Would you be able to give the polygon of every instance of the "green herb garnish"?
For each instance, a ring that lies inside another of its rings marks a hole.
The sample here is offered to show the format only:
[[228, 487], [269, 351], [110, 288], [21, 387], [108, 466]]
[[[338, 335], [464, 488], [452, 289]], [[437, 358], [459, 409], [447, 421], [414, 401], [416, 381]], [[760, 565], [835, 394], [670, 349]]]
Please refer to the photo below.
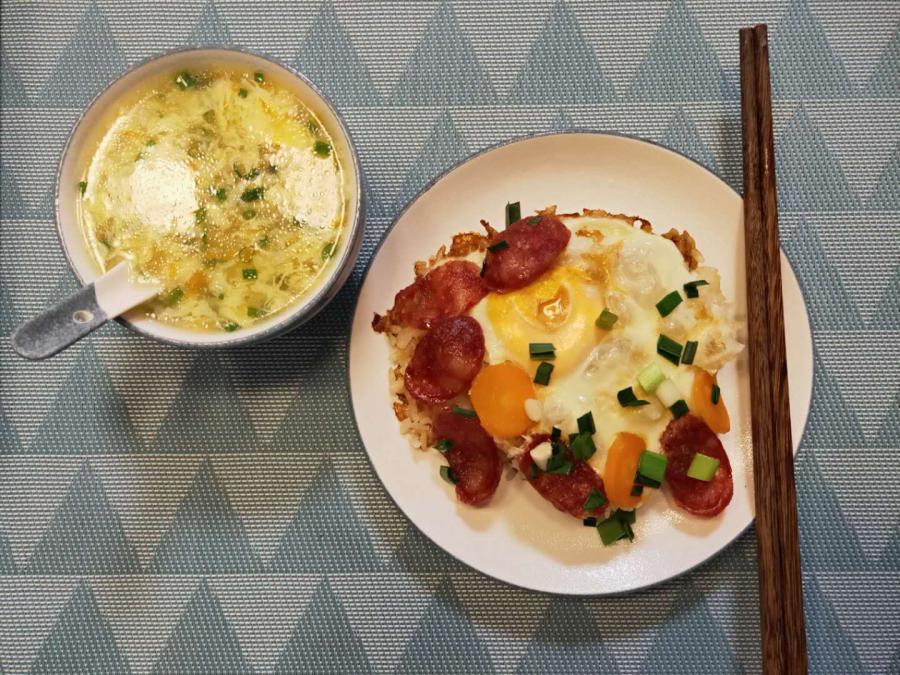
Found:
[[244, 88], [239, 88], [238, 93], [239, 97], [244, 98], [248, 97], [248, 90]]
[[538, 215], [530, 217], [527, 221], [527, 223], [532, 226], [536, 226], [538, 224], [542, 221], [542, 216]]
[[245, 280], [254, 280], [258, 278], [258, 274], [257, 269], [253, 268], [244, 268], [242, 271], [242, 275]]
[[215, 196], [216, 200], [220, 202], [224, 202], [227, 198], [228, 193], [226, 187], [219, 187], [215, 192]]
[[164, 304], [170, 306], [177, 304], [182, 298], [184, 294], [183, 290], [179, 287], [175, 287], [166, 293], [160, 296], [160, 301]]
[[553, 364], [545, 361], [542, 361], [538, 366], [534, 378], [534, 383], [546, 386], [549, 382], [554, 366]]
[[563, 453], [558, 453], [551, 456], [547, 463], [546, 473], [565, 475], [569, 475], [572, 470], [572, 463], [566, 460]]
[[211, 124], [215, 122], [215, 112], [212, 110], [208, 110], [203, 113], [202, 117], [206, 122]]
[[232, 321], [232, 322], [223, 323], [222, 327], [225, 331], [230, 332], [237, 331], [240, 327], [240, 325]]
[[698, 341], [687, 341], [684, 346], [683, 352], [681, 358], [681, 363], [688, 365], [693, 364], [694, 359], [697, 351], [698, 345]]
[[605, 308], [595, 321], [595, 326], [598, 328], [609, 331], [618, 319], [619, 316]]
[[255, 81], [258, 83], [263, 83], [265, 79], [264, 73], [260, 71], [256, 71], [253, 76]]
[[242, 212], [242, 217], [247, 220], [254, 218], [257, 214], [256, 210], [252, 208], [248, 208]]
[[88, 185], [86, 181], [81, 181], [78, 183], [78, 187], [81, 195], [83, 196], [85, 193]]
[[698, 287], [708, 285], [708, 281], [702, 279], [686, 283], [683, 286], [685, 293], [686, 297], [691, 298], [695, 298], [699, 297], [699, 292]]
[[721, 396], [721, 392], [720, 388], [718, 384], [713, 384], [711, 392], [711, 401], [713, 405], [718, 405]]
[[461, 406], [453, 406], [452, 411], [455, 414], [466, 417], [473, 418], [477, 417], [477, 414], [474, 410], [460, 407]]
[[658, 339], [657, 348], [657, 353], [673, 363], [677, 366], [680, 361], [683, 349], [681, 344], [664, 335], [660, 335]]
[[193, 75], [186, 71], [182, 71], [176, 76], [174, 81], [179, 88], [183, 90], [196, 86], [198, 80]]
[[596, 489], [594, 489], [584, 503], [583, 510], [587, 512], [593, 511], [601, 507], [607, 503], [607, 498], [604, 493]]
[[446, 454], [454, 445], [453, 441], [446, 439], [441, 439], [434, 446], [437, 450], [443, 454]]
[[327, 260], [333, 255], [335, 247], [334, 243], [329, 243], [324, 245], [321, 254], [323, 260]]
[[689, 412], [689, 407], [683, 399], [679, 399], [679, 400], [669, 407], [675, 419], [677, 419], [683, 416]]
[[555, 349], [552, 343], [529, 343], [529, 353], [532, 360], [553, 360], [555, 357]]
[[570, 448], [574, 456], [578, 459], [585, 461], [591, 458], [596, 451], [596, 448], [591, 433], [578, 433], [570, 442]]
[[487, 250], [494, 253], [498, 252], [507, 248], [509, 248], [509, 243], [505, 240], [500, 240], [495, 243], [487, 247]]
[[622, 407], [638, 407], [648, 405], [649, 401], [638, 399], [632, 387], [627, 387], [617, 392], [617, 397], [618, 401]]
[[324, 158], [329, 156], [331, 153], [331, 146], [328, 142], [319, 140], [315, 142], [313, 149], [316, 155]]
[[508, 227], [512, 223], [521, 219], [521, 213], [520, 202], [515, 202], [513, 203], [507, 203], [506, 208], [506, 226]]
[[256, 201], [262, 198], [264, 193], [264, 188], [260, 186], [258, 186], [245, 190], [241, 195], [241, 200], [245, 202], [251, 202]]
[[669, 293], [656, 303], [656, 307], [659, 313], [663, 317], [668, 316], [682, 301], [681, 294], [676, 290]]

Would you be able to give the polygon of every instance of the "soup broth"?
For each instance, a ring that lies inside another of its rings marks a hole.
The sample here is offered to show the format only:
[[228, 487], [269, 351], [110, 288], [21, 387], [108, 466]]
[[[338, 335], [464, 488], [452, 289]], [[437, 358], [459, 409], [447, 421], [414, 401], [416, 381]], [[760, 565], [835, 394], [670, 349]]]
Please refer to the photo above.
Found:
[[149, 317], [188, 328], [233, 331], [280, 311], [311, 290], [340, 243], [345, 215], [344, 175], [329, 132], [295, 93], [271, 81], [264, 72], [245, 72], [224, 67], [200, 71], [172, 73], [151, 83], [124, 102], [102, 135], [84, 173], [80, 188], [80, 217], [88, 246], [103, 271], [127, 259], [136, 278], [161, 282], [164, 291], [144, 308]]

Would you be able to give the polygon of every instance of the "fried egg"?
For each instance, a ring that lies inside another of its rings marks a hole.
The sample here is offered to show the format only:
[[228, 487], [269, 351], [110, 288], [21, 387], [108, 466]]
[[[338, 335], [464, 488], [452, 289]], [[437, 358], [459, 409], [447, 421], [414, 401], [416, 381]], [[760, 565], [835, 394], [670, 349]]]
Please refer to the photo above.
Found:
[[[636, 378], [649, 364], [655, 364], [672, 383], [683, 400], [690, 404], [696, 378], [701, 372], [708, 378], [741, 350], [730, 309], [720, 290], [718, 273], [712, 268], [690, 269], [673, 241], [640, 229], [640, 222], [620, 216], [577, 215], [560, 218], [573, 234], [567, 249], [554, 267], [525, 288], [506, 293], [490, 293], [470, 311], [483, 328], [488, 364], [472, 386], [472, 401], [486, 430], [502, 441], [521, 434], [546, 433], [556, 426], [565, 434], [578, 432], [577, 419], [591, 411], [596, 429], [594, 440], [597, 450], [589, 462], [602, 475], [607, 450], [621, 431], [639, 436], [650, 451], [659, 451], [659, 438], [673, 414], [657, 397], [641, 389]], [[676, 365], [656, 353], [660, 334], [679, 342], [698, 341], [698, 348], [693, 365]], [[532, 359], [528, 346], [534, 343], [551, 343], [554, 350], [553, 369], [547, 385], [532, 384], [540, 359]], [[638, 398], [650, 402], [640, 407], [622, 407], [616, 393], [631, 386]], [[656, 305], [671, 291], [678, 291], [683, 300], [664, 317]], [[594, 323], [605, 309], [618, 317], [610, 329], [600, 328]], [[685, 298], [684, 284], [704, 280], [697, 298]]]

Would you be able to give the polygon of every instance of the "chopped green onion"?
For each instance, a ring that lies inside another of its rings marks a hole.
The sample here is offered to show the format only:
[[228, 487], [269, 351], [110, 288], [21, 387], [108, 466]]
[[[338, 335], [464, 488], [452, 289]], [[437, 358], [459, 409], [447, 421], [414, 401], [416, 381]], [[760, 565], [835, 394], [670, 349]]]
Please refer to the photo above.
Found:
[[638, 377], [638, 382], [643, 390], [649, 393], [654, 393], [665, 378], [665, 375], [657, 363], [651, 363], [642, 370]]
[[634, 392], [632, 387], [628, 387], [617, 392], [617, 399], [622, 407], [638, 407], [648, 405], [649, 401], [638, 399]]
[[683, 416], [689, 412], [689, 407], [683, 399], [679, 399], [679, 400], [669, 407], [675, 419], [677, 419]]
[[597, 523], [596, 527], [602, 542], [607, 546], [612, 544], [619, 540], [627, 537], [626, 523], [614, 516], [610, 517]]
[[486, 270], [487, 265], [487, 261], [485, 260], [484, 260], [481, 267], [480, 273], [479, 273], [481, 277], [484, 277]]
[[505, 240], [500, 240], [495, 243], [487, 247], [487, 250], [494, 253], [498, 252], [507, 248], [509, 248], [509, 243]]
[[551, 441], [555, 442], [560, 440], [562, 434], [561, 429], [556, 427], [552, 427], [551, 432]]
[[521, 213], [520, 202], [515, 202], [513, 203], [507, 203], [506, 208], [506, 225], [508, 226], [512, 223], [521, 219]]
[[238, 93], [239, 97], [243, 98], [247, 98], [248, 94], [248, 90], [244, 88], [239, 88]]
[[619, 316], [605, 308], [595, 321], [595, 326], [598, 328], [609, 331], [618, 319]]
[[720, 460], [708, 456], [701, 453], [696, 453], [693, 458], [687, 473], [687, 477], [706, 482], [711, 481], [720, 464]]
[[718, 405], [721, 396], [721, 392], [720, 388], [717, 383], [713, 385], [711, 392], [711, 401], [713, 405]]
[[658, 337], [657, 349], [657, 353], [673, 363], [677, 366], [680, 361], [683, 348], [681, 344], [662, 334]]
[[182, 71], [176, 76], [175, 81], [176, 84], [180, 89], [185, 90], [188, 88], [193, 87], [197, 84], [197, 79], [187, 71]]
[[555, 357], [555, 349], [552, 343], [529, 343], [529, 353], [532, 360], [537, 360], [541, 361], [548, 360], [553, 360]]
[[247, 307], [247, 313], [248, 317], [254, 318], [258, 318], [265, 315], [265, 310], [254, 307]]
[[534, 383], [546, 386], [549, 384], [550, 377], [554, 368], [554, 364], [544, 361], [542, 361], [538, 366], [534, 378]]
[[314, 150], [315, 154], [323, 158], [328, 157], [331, 153], [331, 146], [328, 142], [319, 140], [315, 142], [314, 146]]
[[596, 527], [597, 523], [597, 518], [595, 517], [588, 517], [583, 519], [583, 526], [588, 527]]
[[241, 195], [241, 200], [245, 202], [251, 202], [256, 201], [262, 198], [264, 193], [264, 187], [259, 186], [245, 190]]
[[258, 83], [263, 83], [265, 79], [263, 72], [259, 71], [256, 71], [253, 76], [255, 81]]
[[596, 433], [596, 427], [591, 410], [577, 419], [577, 424], [579, 433], [588, 433], [592, 434]]
[[536, 463], [532, 461], [530, 467], [530, 479], [533, 480], [537, 479], [538, 475], [539, 469]]
[[582, 509], [586, 512], [594, 511], [607, 503], [607, 498], [605, 494], [597, 489], [593, 489], [591, 493], [586, 500]]
[[638, 497], [642, 496], [643, 492], [644, 486], [636, 482], [632, 487], [630, 492], [630, 496]]
[[246, 221], [255, 217], [257, 213], [255, 209], [250, 208], [242, 211], [242, 216]]
[[245, 172], [242, 164], [235, 162], [233, 165], [233, 170], [238, 177], [245, 180], [252, 180], [259, 176], [260, 172], [258, 167], [254, 167]]
[[691, 298], [695, 298], [699, 297], [699, 292], [698, 287], [708, 285], [708, 281], [700, 279], [692, 282], [685, 283], [683, 287], [685, 292], [686, 297]]
[[546, 473], [569, 475], [572, 470], [572, 463], [566, 460], [562, 453], [552, 455], [548, 461], [546, 467]]
[[239, 324], [232, 322], [227, 322], [222, 325], [223, 329], [228, 332], [233, 332], [240, 328]]
[[242, 271], [243, 278], [247, 280], [254, 280], [258, 278], [258, 271], [254, 268], [244, 268]]
[[623, 522], [630, 524], [634, 524], [636, 521], [636, 510], [629, 510], [617, 509], [613, 515], [613, 516], [617, 518]]
[[227, 189], [224, 187], [219, 187], [215, 192], [215, 198], [220, 202], [224, 202], [227, 197]]
[[265, 249], [267, 248], [269, 243], [269, 239], [268, 235], [264, 235], [263, 237], [258, 240], [257, 241], [257, 246], [261, 249]]
[[334, 243], [328, 243], [323, 247], [321, 255], [323, 260], [327, 260], [329, 258], [333, 255], [335, 246]]
[[694, 359], [697, 351], [698, 345], [698, 341], [686, 341], [683, 352], [681, 359], [681, 363], [688, 365], [693, 364]]
[[529, 218], [528, 217], [527, 223], [532, 226], [536, 226], [538, 224], [542, 221], [542, 216], [538, 215], [537, 215]]
[[440, 475], [443, 480], [452, 485], [454, 485], [459, 481], [454, 471], [448, 466], [440, 466]]
[[201, 207], [195, 211], [195, 223], [200, 226], [204, 226], [206, 224], [207, 216], [207, 212], [205, 207]]
[[208, 123], [212, 124], [215, 120], [215, 112], [212, 110], [207, 110], [202, 115], [203, 119]]
[[443, 454], [445, 454], [452, 448], [454, 444], [452, 440], [446, 439], [441, 439], [434, 446], [437, 450]]
[[592, 457], [596, 451], [596, 448], [591, 433], [578, 433], [570, 443], [570, 448], [574, 456], [578, 459], [586, 461]]
[[667, 463], [667, 456], [647, 450], [644, 450], [640, 455], [637, 469], [639, 474], [660, 483], [664, 480]]
[[81, 195], [84, 195], [86, 191], [88, 185], [86, 181], [81, 181], [78, 183], [78, 187]]
[[682, 301], [681, 294], [676, 290], [669, 293], [656, 303], [656, 307], [659, 313], [662, 317], [668, 316]]
[[461, 406], [453, 406], [452, 411], [455, 414], [466, 417], [473, 418], [477, 417], [477, 414], [474, 410], [460, 407]]
[[662, 482], [647, 477], [642, 475], [640, 472], [636, 472], [634, 479], [634, 484], [648, 487], [656, 489], [660, 488]]
[[171, 306], [179, 302], [182, 298], [184, 294], [183, 290], [179, 287], [177, 287], [160, 296], [160, 300], [166, 305]]

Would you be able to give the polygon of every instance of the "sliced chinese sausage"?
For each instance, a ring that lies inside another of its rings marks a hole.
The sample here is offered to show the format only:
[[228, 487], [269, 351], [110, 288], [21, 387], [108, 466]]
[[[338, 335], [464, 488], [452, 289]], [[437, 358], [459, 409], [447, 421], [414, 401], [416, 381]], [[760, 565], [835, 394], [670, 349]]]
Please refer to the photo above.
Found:
[[583, 510], [585, 503], [595, 490], [605, 494], [603, 480], [590, 465], [583, 461], [572, 459], [572, 470], [568, 475], [544, 472], [537, 468], [531, 457], [530, 450], [540, 444], [551, 439], [546, 435], [537, 435], [531, 441], [526, 452], [519, 458], [519, 469], [531, 485], [548, 501], [559, 510], [580, 519], [590, 516], [600, 516], [607, 508], [608, 502], [600, 507], [590, 511]]
[[452, 445], [445, 455], [457, 480], [456, 487], [457, 498], [462, 502], [471, 505], [482, 505], [490, 500], [497, 488], [502, 472], [502, 458], [499, 450], [491, 437], [481, 426], [477, 418], [456, 414], [449, 410], [443, 409], [434, 414], [433, 429], [438, 439], [450, 441]]
[[571, 236], [570, 230], [554, 215], [541, 214], [521, 219], [509, 225], [507, 229], [494, 235], [485, 258], [483, 277], [488, 288], [498, 292], [512, 291], [526, 286], [552, 267], [558, 257], [566, 247]]
[[[677, 504], [685, 510], [697, 516], [710, 517], [717, 515], [730, 503], [733, 495], [732, 471], [728, 457], [717, 436], [699, 416], [685, 415], [668, 423], [660, 440], [662, 448], [668, 459], [665, 480]], [[703, 481], [691, 478], [687, 474], [695, 453], [700, 453], [720, 461], [719, 465], [711, 481]]]
[[405, 384], [409, 393], [418, 400], [427, 404], [437, 404], [447, 401], [468, 390], [469, 386], [482, 367], [485, 354], [485, 343], [482, 328], [476, 320], [468, 316], [456, 316], [437, 319], [419, 341], [405, 372]]
[[480, 301], [488, 292], [477, 265], [468, 261], [452, 260], [432, 270], [396, 294], [393, 307], [390, 311], [391, 320], [394, 324], [418, 328], [428, 328], [439, 318], [463, 314]]

